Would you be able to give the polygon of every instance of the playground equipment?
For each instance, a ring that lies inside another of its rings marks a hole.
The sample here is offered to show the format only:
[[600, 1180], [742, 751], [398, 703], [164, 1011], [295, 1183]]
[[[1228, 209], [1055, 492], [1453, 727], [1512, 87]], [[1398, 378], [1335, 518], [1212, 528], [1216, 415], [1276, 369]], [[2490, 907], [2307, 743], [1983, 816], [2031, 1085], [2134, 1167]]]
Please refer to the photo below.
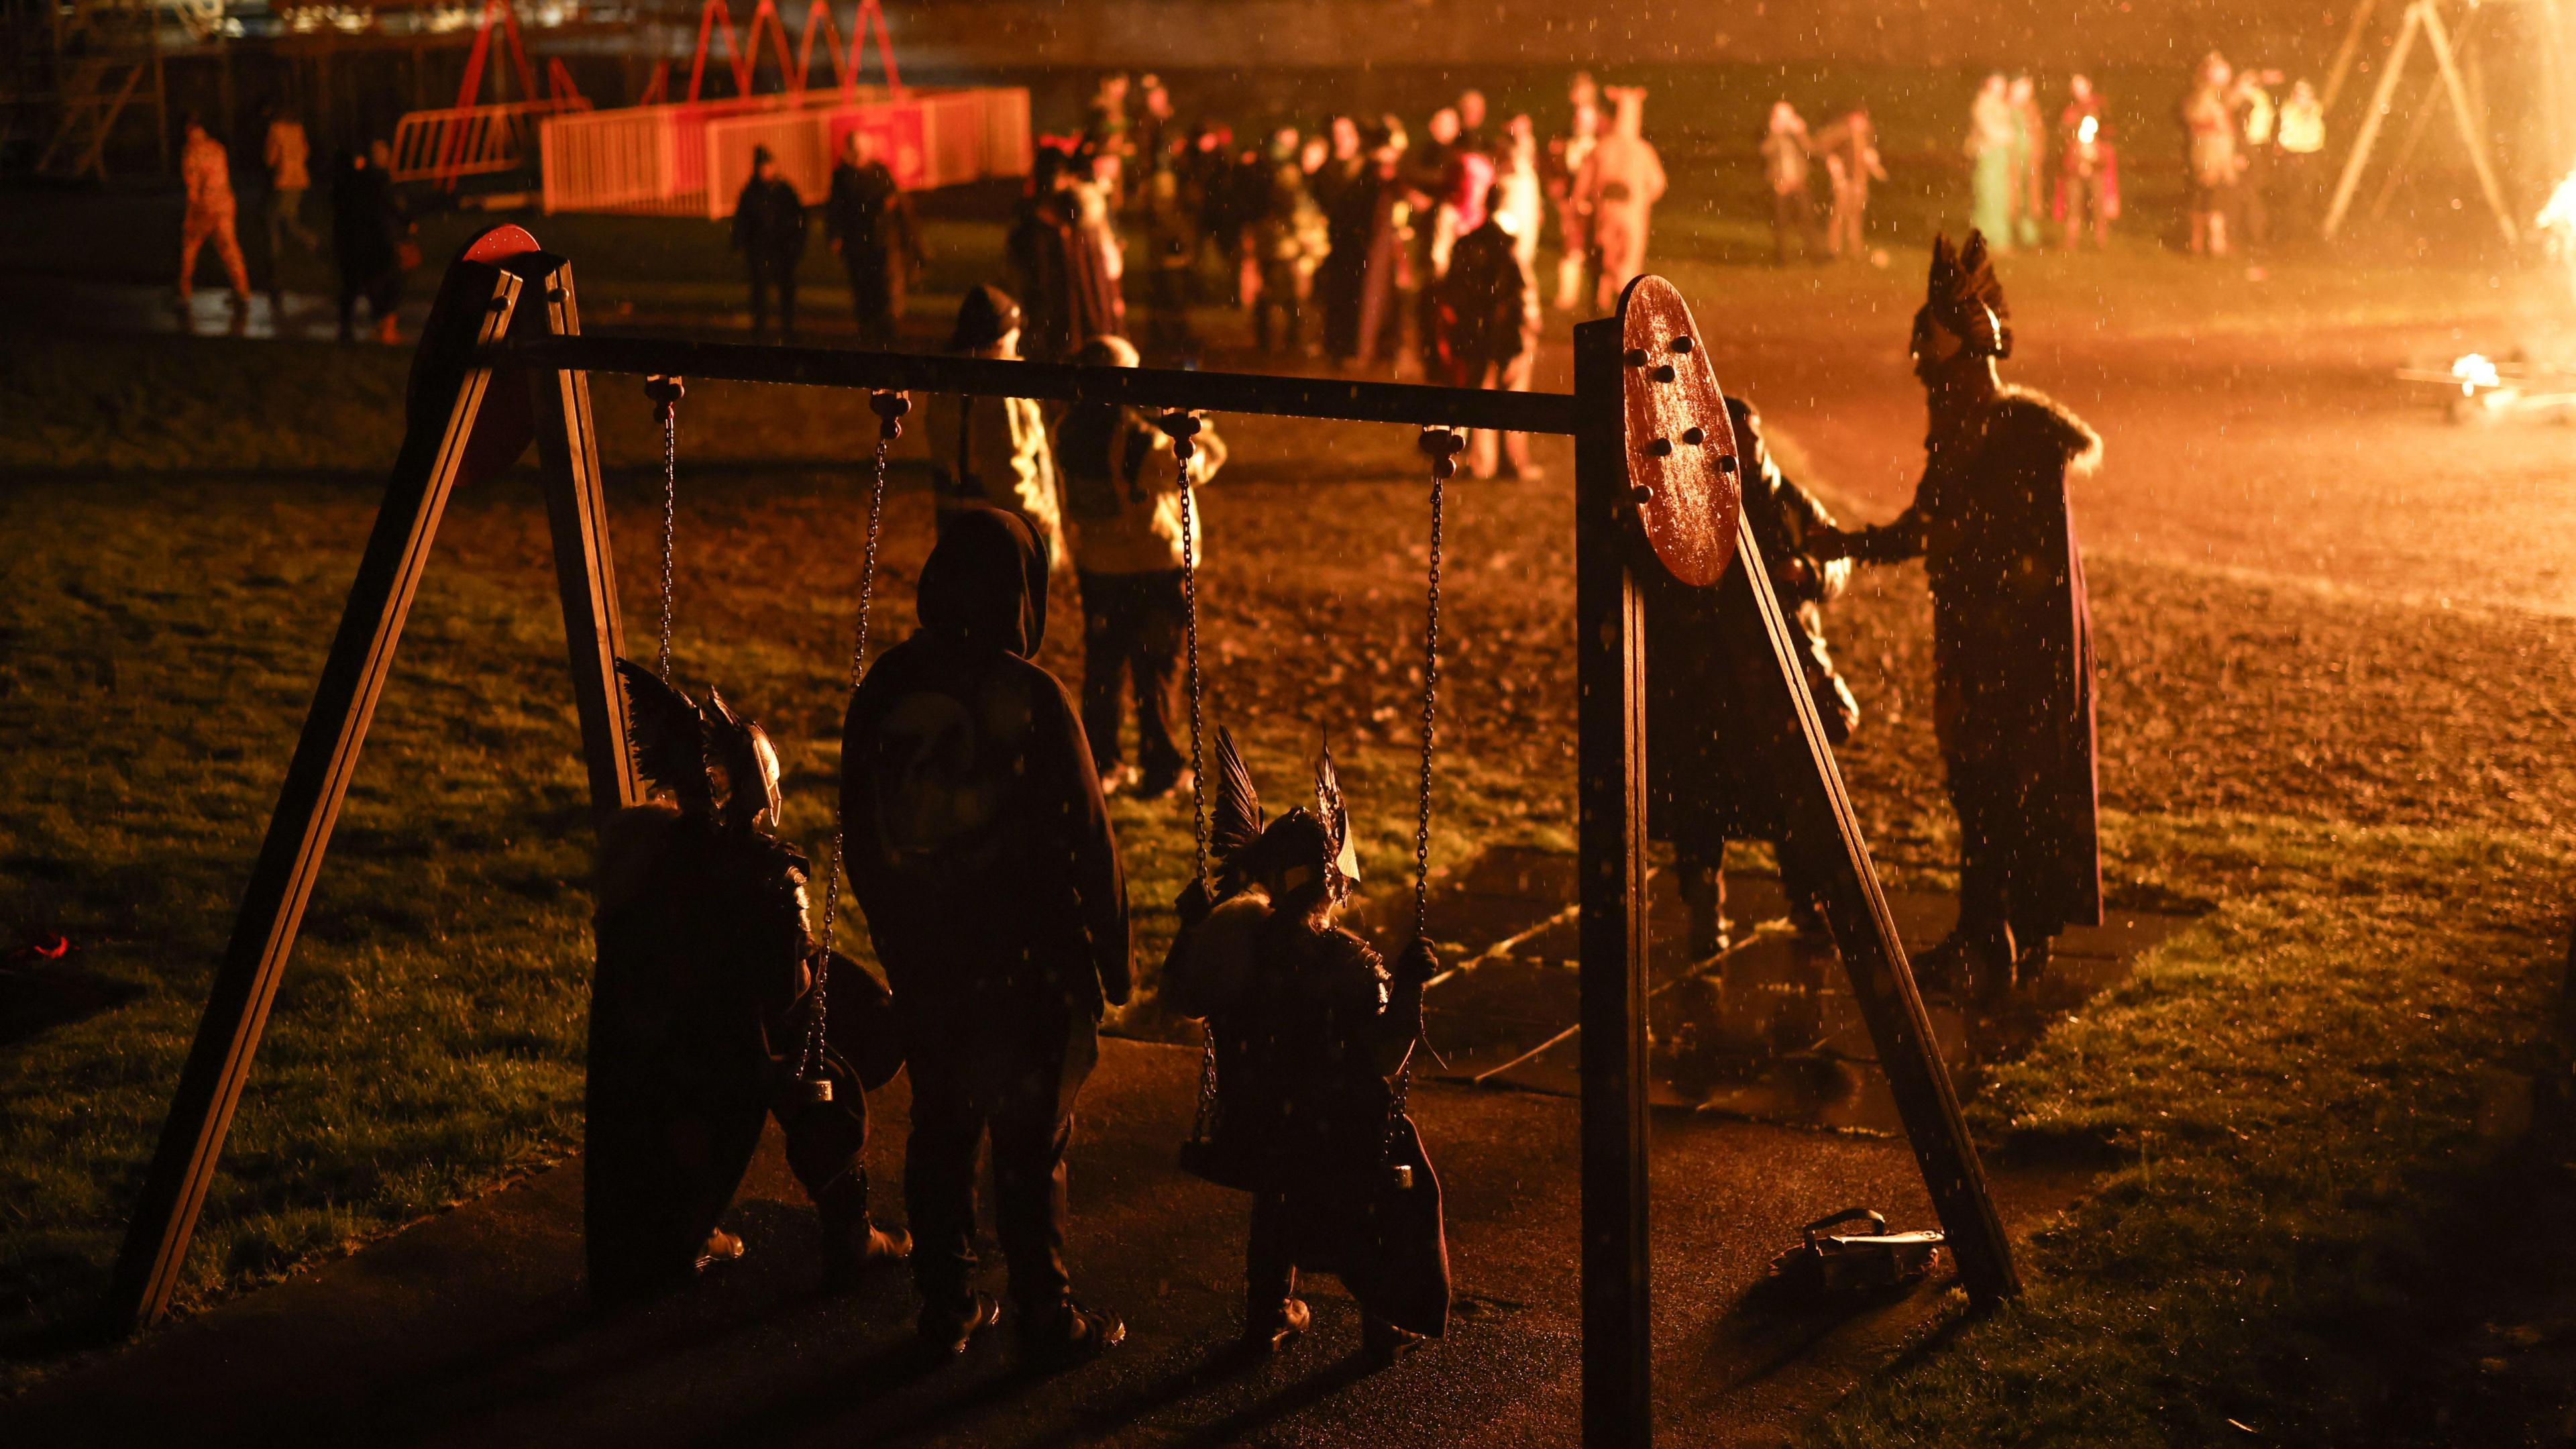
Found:
[[615, 667], [625, 647], [591, 407], [592, 372], [977, 395], [1573, 435], [1577, 462], [1575, 507], [1580, 919], [1583, 1424], [1587, 1444], [1645, 1445], [1651, 1438], [1648, 1200], [1645, 647], [1639, 576], [1651, 568], [1721, 592], [1721, 625], [1754, 643], [1738, 687], [1777, 712], [1786, 743], [1751, 734], [1743, 742], [1781, 782], [1793, 850], [1823, 886], [1825, 914], [1969, 1295], [1984, 1306], [2019, 1293], [2016, 1269], [1880, 883], [1805, 680], [1795, 628], [1786, 621], [1739, 503], [1740, 460], [1726, 407], [1689, 310], [1671, 284], [1650, 275], [1629, 285], [1616, 316], [1577, 327], [1574, 393], [1513, 393], [1346, 380], [1107, 367], [581, 334], [571, 265], [513, 226], [480, 237], [449, 269], [413, 365], [407, 430], [114, 1272], [111, 1311], [135, 1326], [164, 1314], [449, 497], [490, 479], [538, 445], [582, 747], [597, 816], [643, 802]]
[[[756, 147], [766, 147], [807, 204], [820, 204], [848, 134], [863, 130], [904, 189], [921, 190], [1028, 173], [1032, 147], [1027, 91], [1016, 88], [907, 88], [900, 78], [879, 0], [860, 0], [846, 44], [829, 0], [813, 0], [793, 44], [775, 0], [758, 0], [747, 26], [737, 31], [726, 0], [703, 0], [684, 96], [673, 96], [671, 60], [660, 60], [638, 106], [598, 109], [579, 92], [559, 60], [548, 60], [542, 92], [510, 0], [485, 0], [455, 106], [406, 114], [396, 128], [394, 178], [455, 189], [464, 178], [537, 169], [545, 211], [601, 211], [722, 218], [730, 215]], [[482, 100], [486, 72], [516, 80], [517, 98]], [[872, 34], [884, 85], [863, 86], [859, 79]], [[711, 57], [733, 94], [707, 96]], [[817, 49], [830, 70], [827, 84], [816, 84]], [[759, 91], [765, 69], [775, 75], [776, 91]], [[506, 53], [507, 68], [490, 65], [496, 49]]]

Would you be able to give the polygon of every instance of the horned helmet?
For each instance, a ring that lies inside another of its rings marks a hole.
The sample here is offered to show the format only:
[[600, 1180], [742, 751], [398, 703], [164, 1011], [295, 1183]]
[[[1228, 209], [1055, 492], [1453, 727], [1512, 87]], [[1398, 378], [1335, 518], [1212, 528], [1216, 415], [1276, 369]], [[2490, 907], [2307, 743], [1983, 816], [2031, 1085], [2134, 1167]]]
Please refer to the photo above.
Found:
[[2007, 303], [1982, 233], [1972, 229], [1964, 246], [1954, 249], [1946, 235], [1935, 237], [1925, 302], [1915, 315], [1911, 347], [1918, 373], [1963, 354], [1998, 359], [2010, 357], [2013, 339]]
[[1320, 886], [1325, 906], [1336, 909], [1348, 901], [1361, 876], [1347, 805], [1327, 744], [1317, 758], [1314, 808], [1300, 805], [1265, 823], [1257, 791], [1228, 731], [1220, 727], [1216, 748], [1217, 786], [1210, 845], [1219, 863], [1218, 895], [1221, 899], [1258, 883], [1278, 902]]
[[628, 739], [638, 771], [657, 794], [668, 794], [684, 816], [709, 820], [729, 832], [775, 834], [782, 811], [779, 759], [770, 737], [759, 723], [738, 715], [712, 684], [702, 704], [629, 660], [619, 659], [616, 666], [628, 703]]

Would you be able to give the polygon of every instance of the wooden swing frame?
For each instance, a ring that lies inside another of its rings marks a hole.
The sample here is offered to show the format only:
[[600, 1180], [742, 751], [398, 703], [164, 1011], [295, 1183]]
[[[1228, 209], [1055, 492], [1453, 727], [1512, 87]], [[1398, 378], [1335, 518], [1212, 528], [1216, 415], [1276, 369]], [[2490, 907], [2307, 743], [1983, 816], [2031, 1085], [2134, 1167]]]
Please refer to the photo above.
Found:
[[[201, 1208], [448, 497], [511, 466], [533, 440], [538, 449], [592, 806], [601, 818], [645, 798], [625, 742], [625, 705], [614, 670], [624, 645], [589, 393], [591, 371], [890, 390], [911, 390], [1571, 435], [1575, 438], [1579, 773], [1583, 1434], [1587, 1445], [1644, 1445], [1651, 1440], [1648, 1198], [1645, 652], [1639, 571], [1661, 567], [1642, 530], [1644, 458], [1670, 443], [1640, 436], [1632, 403], [1650, 386], [1644, 352], [1622, 344], [1630, 313], [1577, 326], [1574, 394], [1520, 393], [1246, 374], [1111, 368], [581, 334], [570, 265], [514, 226], [478, 238], [448, 270], [413, 367], [406, 433], [114, 1272], [110, 1313], [129, 1330], [156, 1322], [168, 1309]], [[1769, 638], [1771, 659], [1747, 684], [1782, 691], [1804, 744], [1781, 761], [1793, 844], [1827, 865], [1826, 915], [1971, 1300], [1983, 1307], [2020, 1292], [2015, 1266], [1878, 878], [1805, 682], [1793, 628], [1774, 595], [1750, 529], [1738, 523], [1734, 564], [1718, 583], [1730, 622]], [[1732, 462], [1723, 407], [1705, 425]]]

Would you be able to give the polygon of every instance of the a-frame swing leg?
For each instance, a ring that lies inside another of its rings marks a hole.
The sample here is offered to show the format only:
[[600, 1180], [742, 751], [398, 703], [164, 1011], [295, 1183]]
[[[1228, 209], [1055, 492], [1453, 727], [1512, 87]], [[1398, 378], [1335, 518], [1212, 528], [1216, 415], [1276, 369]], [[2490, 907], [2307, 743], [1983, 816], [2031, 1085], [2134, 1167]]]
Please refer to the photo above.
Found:
[[1825, 885], [1825, 916], [1971, 1302], [1983, 1308], [2022, 1291], [2009, 1245], [1897, 931], [1894, 919], [1807, 684], [1794, 625], [1782, 611], [1749, 521], [1739, 523], [1735, 564], [1720, 583], [1722, 620], [1737, 659], [1749, 661], [1742, 685], [1747, 698], [1786, 699], [1795, 717], [1775, 766], [1782, 788], [1790, 836], [1784, 847], [1819, 867], [1810, 876]]
[[[528, 379], [565, 630], [569, 664], [594, 810], [599, 817], [641, 801], [642, 793], [626, 740], [626, 705], [614, 666], [624, 647], [607, 514], [585, 372], [535, 370]], [[544, 258], [552, 270], [541, 279], [531, 279], [542, 301], [523, 310], [518, 331], [524, 336], [577, 336], [579, 324], [571, 267], [559, 258]]]
[[413, 379], [411, 423], [362, 557], [269, 827], [245, 890], [229, 946], [220, 964], [111, 1281], [108, 1314], [120, 1330], [148, 1325], [167, 1309], [227, 1133], [448, 498], [462, 473], [490, 462], [493, 438], [476, 443], [476, 427], [494, 376], [479, 352], [509, 331], [523, 283], [513, 272], [481, 261], [463, 261], [451, 272]]

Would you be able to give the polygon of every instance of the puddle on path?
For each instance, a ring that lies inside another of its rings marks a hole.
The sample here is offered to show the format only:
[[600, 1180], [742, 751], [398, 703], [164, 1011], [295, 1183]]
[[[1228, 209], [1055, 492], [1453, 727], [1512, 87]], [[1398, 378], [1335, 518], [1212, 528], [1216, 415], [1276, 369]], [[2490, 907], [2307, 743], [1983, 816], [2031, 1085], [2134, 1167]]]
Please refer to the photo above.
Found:
[[[1894, 1133], [1902, 1127], [1833, 948], [1801, 941], [1789, 929], [1778, 881], [1766, 875], [1730, 874], [1728, 907], [1737, 944], [1713, 964], [1695, 969], [1684, 948], [1682, 904], [1661, 873], [1650, 882], [1652, 1091], [1656, 1105], [1826, 1128]], [[1440, 1056], [1427, 1067], [1438, 1078], [1574, 1096], [1580, 1087], [1574, 857], [1525, 847], [1481, 854], [1437, 886], [1430, 900], [1430, 931], [1451, 970], [1437, 980], [1426, 1001], [1428, 1039]], [[2115, 910], [2102, 927], [2072, 929], [2060, 937], [2050, 975], [1997, 1001], [1927, 996], [1939, 1049], [1964, 1093], [1972, 1089], [1981, 1069], [2019, 1054], [2049, 1026], [2128, 975], [2132, 962], [2189, 918]], [[1921, 950], [1944, 935], [1956, 912], [1952, 897], [1914, 892], [1889, 893], [1908, 950]]]

